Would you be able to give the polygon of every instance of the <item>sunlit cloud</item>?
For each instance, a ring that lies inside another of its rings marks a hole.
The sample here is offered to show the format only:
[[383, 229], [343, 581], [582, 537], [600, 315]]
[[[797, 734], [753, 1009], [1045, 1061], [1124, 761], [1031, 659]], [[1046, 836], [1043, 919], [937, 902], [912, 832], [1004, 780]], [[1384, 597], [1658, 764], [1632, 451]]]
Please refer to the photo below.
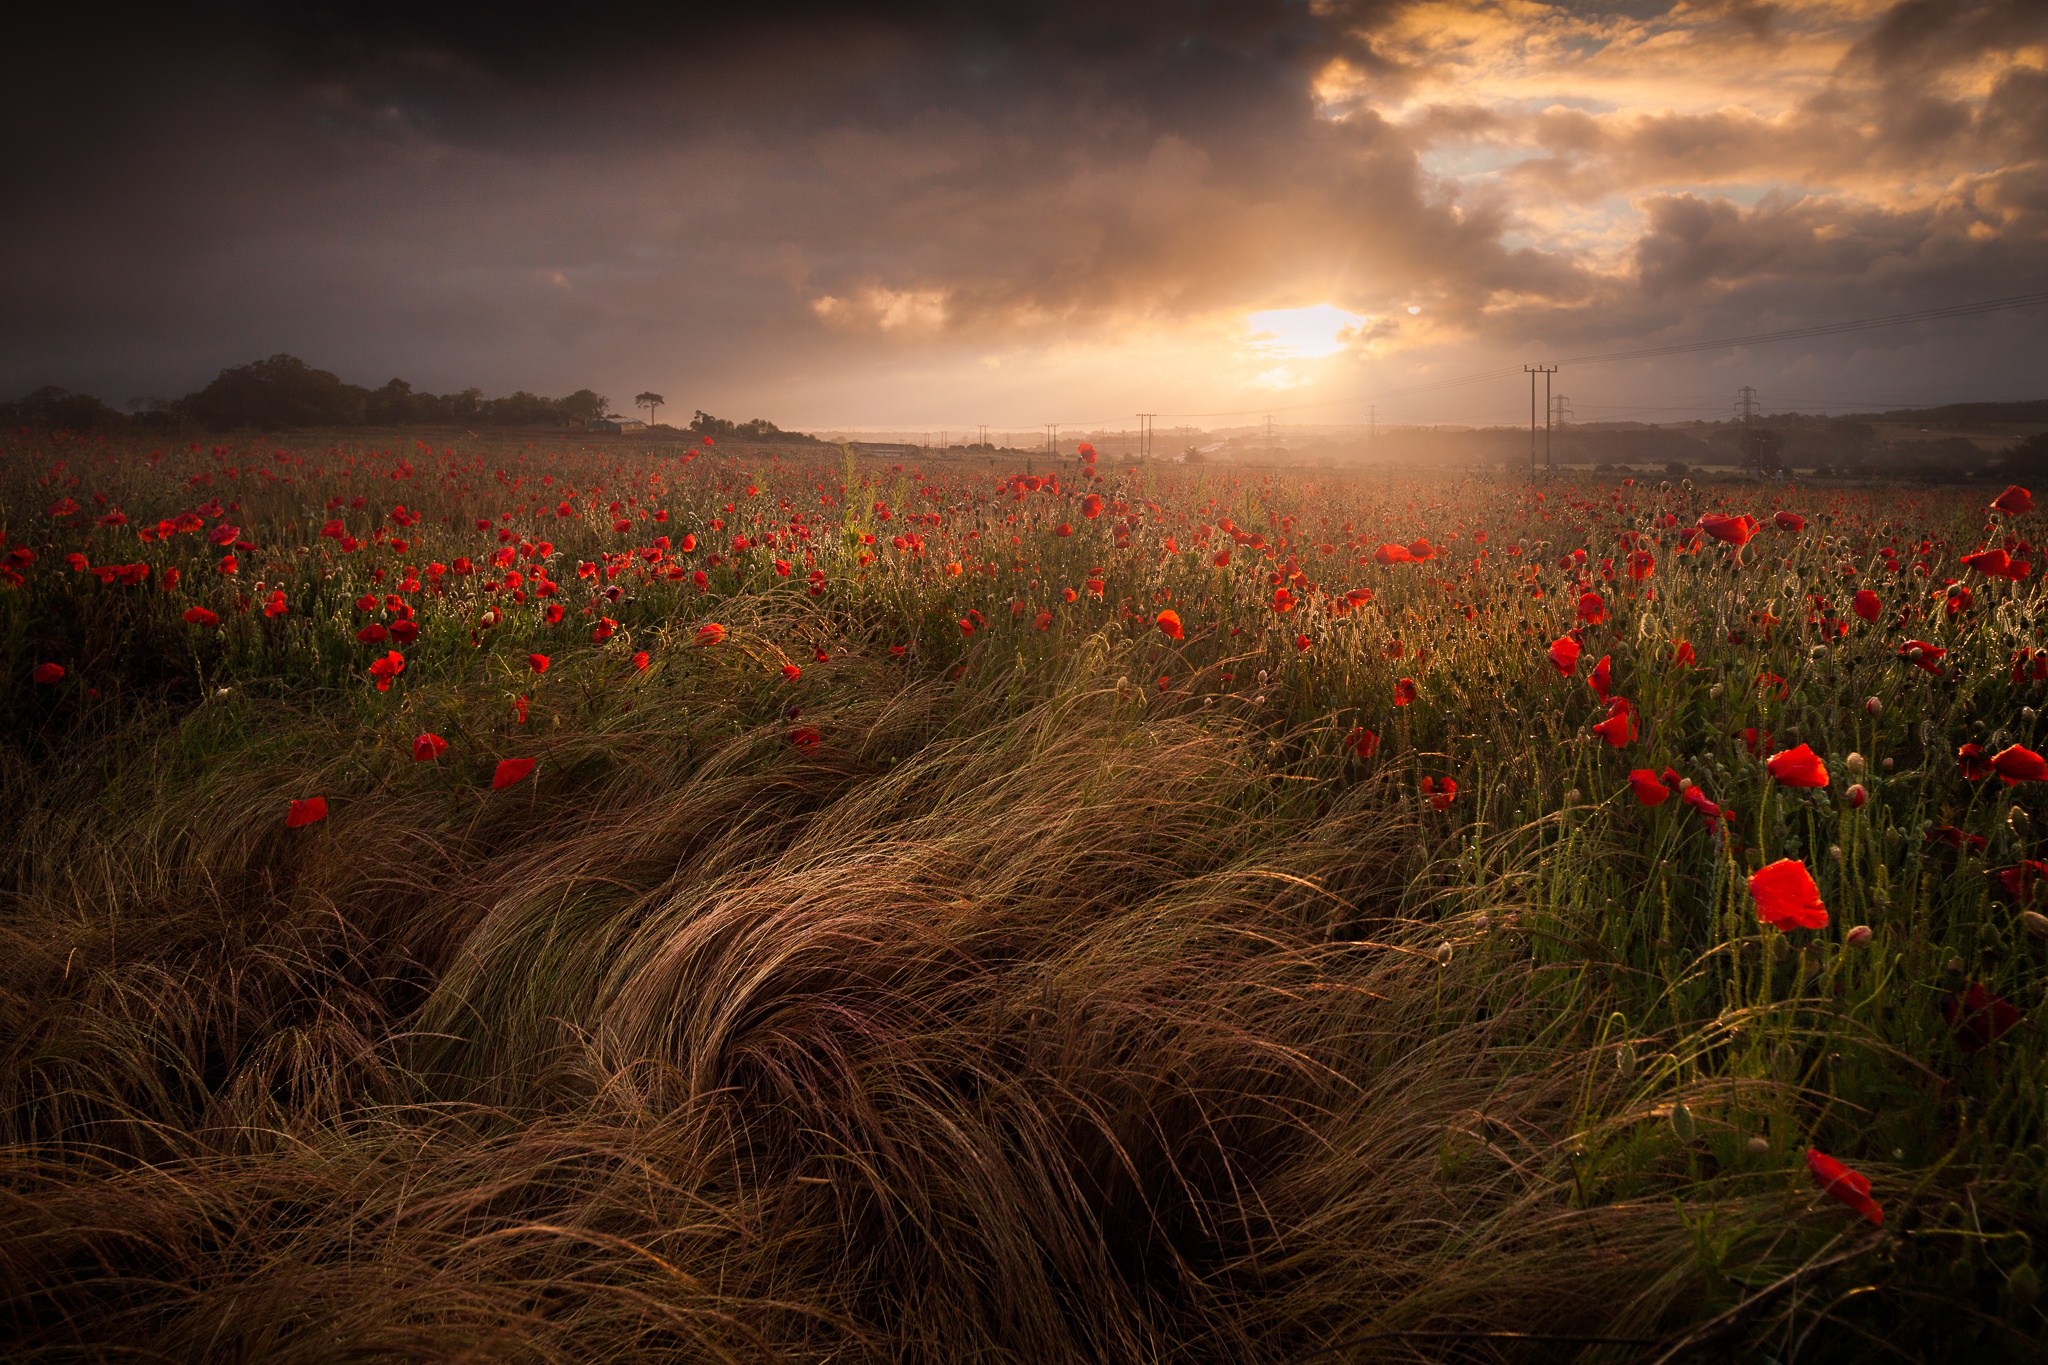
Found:
[[1245, 320], [1250, 330], [1249, 347], [1260, 355], [1289, 359], [1312, 359], [1333, 355], [1345, 349], [1371, 319], [1327, 303], [1308, 307], [1265, 310], [1249, 314]]

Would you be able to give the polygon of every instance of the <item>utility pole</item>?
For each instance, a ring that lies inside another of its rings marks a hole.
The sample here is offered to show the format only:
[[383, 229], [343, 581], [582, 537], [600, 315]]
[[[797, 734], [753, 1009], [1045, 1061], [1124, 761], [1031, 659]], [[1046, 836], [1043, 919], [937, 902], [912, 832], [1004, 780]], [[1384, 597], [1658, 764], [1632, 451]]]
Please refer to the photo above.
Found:
[[1152, 452], [1153, 423], [1157, 413], [1136, 413], [1140, 424], [1139, 433], [1140, 459], [1149, 462]]
[[988, 428], [986, 424], [979, 424], [978, 429], [977, 444], [981, 446], [986, 447], [988, 443]]
[[1546, 464], [1550, 463], [1551, 452], [1549, 399], [1551, 381], [1549, 377], [1557, 371], [1557, 365], [1525, 364], [1522, 369], [1530, 375], [1531, 391], [1531, 431], [1530, 464], [1532, 485], [1537, 481], [1536, 438], [1537, 399], [1536, 394], [1536, 375], [1544, 375], [1544, 451]]
[[1570, 413], [1568, 396], [1560, 394], [1553, 398], [1550, 405], [1552, 422], [1555, 432], [1561, 434], [1565, 429]]

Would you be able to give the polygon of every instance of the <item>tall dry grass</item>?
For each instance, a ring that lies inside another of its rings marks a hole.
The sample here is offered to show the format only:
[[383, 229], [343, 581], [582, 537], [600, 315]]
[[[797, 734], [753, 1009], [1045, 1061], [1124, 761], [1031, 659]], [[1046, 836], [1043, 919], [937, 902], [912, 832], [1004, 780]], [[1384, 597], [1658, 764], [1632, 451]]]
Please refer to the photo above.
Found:
[[[820, 750], [801, 753], [716, 686], [631, 709], [596, 709], [524, 742], [541, 775], [507, 793], [356, 743], [341, 721], [231, 696], [184, 720], [95, 740], [68, 769], [16, 762], [3, 776], [11, 864], [0, 923], [0, 1324], [18, 1360], [1290, 1361], [1300, 1359], [1636, 1359], [1674, 1334], [1734, 1297], [1699, 1253], [1701, 1228], [1720, 1218], [1718, 1263], [1779, 1274], [1801, 1205], [1788, 1195], [1673, 1204], [1650, 1169], [1642, 1195], [1586, 1205], [1573, 1162], [1592, 1125], [1617, 1133], [1659, 1117], [1629, 1109], [1610, 1052], [1545, 1008], [1515, 906], [1448, 891], [1413, 805], [1377, 779], [1312, 805], [1237, 721], [1126, 697], [1080, 665], [1031, 697], [871, 673], [837, 689]], [[280, 829], [277, 793], [306, 779], [347, 799], [309, 831]]]

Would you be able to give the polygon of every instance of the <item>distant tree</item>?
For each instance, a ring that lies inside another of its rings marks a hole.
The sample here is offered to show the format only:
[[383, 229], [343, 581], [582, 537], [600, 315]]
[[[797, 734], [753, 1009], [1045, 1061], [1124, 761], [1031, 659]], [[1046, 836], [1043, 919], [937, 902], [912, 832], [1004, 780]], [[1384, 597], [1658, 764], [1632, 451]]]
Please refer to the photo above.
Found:
[[586, 388], [577, 391], [558, 401], [555, 407], [561, 421], [574, 424], [587, 423], [606, 416], [611, 409], [607, 398]]
[[423, 405], [422, 400], [432, 403], [434, 395], [416, 395], [408, 382], [393, 377], [386, 385], [369, 393], [365, 403], [365, 416], [368, 423], [376, 425], [400, 425], [420, 420], [419, 412]]
[[25, 396], [16, 403], [0, 406], [0, 420], [10, 425], [27, 425], [78, 431], [118, 424], [126, 421], [121, 414], [92, 395], [76, 394], [56, 386], [45, 386]]
[[1679, 479], [1684, 479], [1690, 476], [1691, 471], [1688, 465], [1681, 461], [1670, 461], [1664, 467], [1664, 473], [1668, 478]]
[[664, 405], [666, 401], [664, 397], [651, 391], [639, 393], [634, 400], [635, 406], [647, 408], [649, 413], [649, 423], [653, 423], [655, 412], [659, 406]]
[[2022, 439], [2004, 453], [1999, 462], [2000, 472], [2009, 479], [2048, 479], [2048, 430]]
[[180, 408], [195, 420], [218, 431], [246, 427], [272, 429], [289, 427], [358, 425], [365, 422], [369, 392], [285, 353], [251, 364], [223, 369], [212, 383], [181, 400]]

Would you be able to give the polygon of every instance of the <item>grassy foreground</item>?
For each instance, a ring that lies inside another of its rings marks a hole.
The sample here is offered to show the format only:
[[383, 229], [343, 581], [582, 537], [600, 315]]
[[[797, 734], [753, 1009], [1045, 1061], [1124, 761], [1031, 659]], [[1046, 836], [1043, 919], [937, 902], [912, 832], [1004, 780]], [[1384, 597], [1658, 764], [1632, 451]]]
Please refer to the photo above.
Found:
[[[2044, 1232], [2043, 943], [2031, 933], [2044, 783], [1980, 774], [1979, 757], [2041, 742], [2037, 577], [1987, 578], [1959, 557], [2029, 535], [2033, 515], [1986, 514], [1981, 496], [1603, 485], [1545, 490], [1214, 470], [862, 466], [764, 451], [276, 442], [162, 451], [18, 437], [6, 458], [0, 676], [0, 1335], [31, 1360], [671, 1359], [823, 1361], [2033, 1359], [2044, 1340], [2034, 1242]], [[1810, 868], [1829, 915], [1816, 930], [1762, 925], [1746, 878], [1786, 857]], [[1882, 1226], [1815, 1184], [1809, 1149], [1868, 1178]], [[1763, 760], [1803, 741], [1830, 770], [1821, 786], [1784, 786]], [[1700, 516], [1746, 511], [1767, 528], [1738, 550], [1695, 531]], [[1583, 653], [1567, 675], [1550, 654], [1571, 629]], [[1628, 775], [1672, 773], [1647, 806]]]

